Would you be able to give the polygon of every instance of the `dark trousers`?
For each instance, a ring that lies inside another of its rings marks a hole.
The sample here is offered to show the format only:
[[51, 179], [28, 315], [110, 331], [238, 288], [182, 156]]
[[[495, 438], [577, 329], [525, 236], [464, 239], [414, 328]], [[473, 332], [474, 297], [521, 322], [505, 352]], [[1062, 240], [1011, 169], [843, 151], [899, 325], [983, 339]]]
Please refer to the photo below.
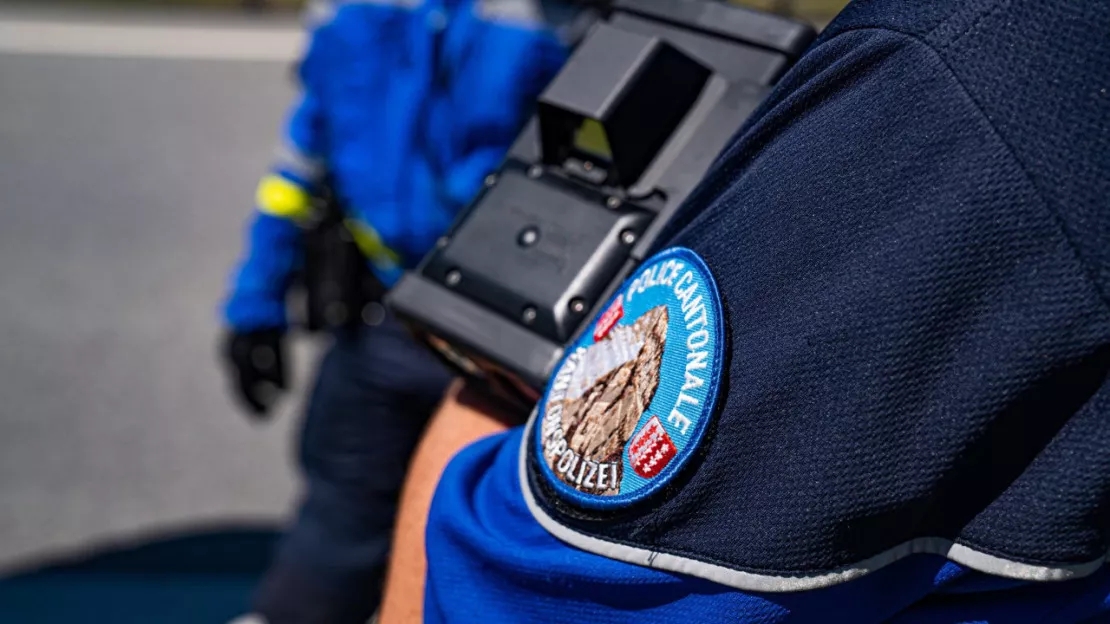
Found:
[[411, 338], [398, 321], [388, 315], [379, 326], [340, 331], [321, 364], [304, 423], [300, 447], [300, 462], [308, 485], [297, 518], [280, 545], [273, 564], [256, 595], [255, 609], [272, 624], [363, 624], [378, 607], [400, 490], [409, 461], [426, 423], [450, 381], [450, 375], [438, 360]]

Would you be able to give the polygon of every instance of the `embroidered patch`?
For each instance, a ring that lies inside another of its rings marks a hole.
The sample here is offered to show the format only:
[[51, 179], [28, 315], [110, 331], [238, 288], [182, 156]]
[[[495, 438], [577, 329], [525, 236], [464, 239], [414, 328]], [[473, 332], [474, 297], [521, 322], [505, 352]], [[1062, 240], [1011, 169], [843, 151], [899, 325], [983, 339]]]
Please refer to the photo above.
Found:
[[538, 408], [534, 442], [545, 479], [566, 499], [586, 507], [607, 508], [634, 502], [648, 496], [671, 479], [693, 453], [703, 437], [715, 405], [723, 364], [724, 334], [720, 297], [706, 264], [690, 249], [672, 248], [651, 257], [628, 280], [560, 363]]

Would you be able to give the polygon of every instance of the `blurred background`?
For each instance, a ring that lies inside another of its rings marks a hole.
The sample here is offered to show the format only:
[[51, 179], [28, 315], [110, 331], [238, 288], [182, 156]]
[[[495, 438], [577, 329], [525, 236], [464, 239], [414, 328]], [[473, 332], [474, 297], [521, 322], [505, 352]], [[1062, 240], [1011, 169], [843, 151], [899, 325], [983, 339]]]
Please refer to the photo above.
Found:
[[[303, 385], [319, 348], [308, 338], [295, 344], [295, 388], [268, 426], [251, 425], [230, 402], [215, 353], [221, 325], [216, 311], [237, 254], [254, 187], [269, 161], [292, 90], [287, 79], [301, 44], [297, 0], [96, 0], [69, 2], [0, 2], [0, 486], [0, 622], [221, 622], [245, 610], [251, 585], [265, 565], [270, 543], [298, 493], [292, 460]], [[743, 4], [825, 23], [845, 4], [845, 0], [744, 0]]]

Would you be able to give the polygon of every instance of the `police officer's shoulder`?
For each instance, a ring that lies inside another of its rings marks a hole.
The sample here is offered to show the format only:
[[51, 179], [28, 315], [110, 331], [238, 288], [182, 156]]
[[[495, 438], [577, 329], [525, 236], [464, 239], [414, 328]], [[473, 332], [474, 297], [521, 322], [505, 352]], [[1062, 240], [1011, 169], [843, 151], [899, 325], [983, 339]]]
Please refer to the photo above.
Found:
[[[1105, 160], [1105, 97], [1072, 98], [1106, 84], [1107, 67], [1097, 61], [1110, 16], [1083, 3], [985, 2], [904, 3], [862, 2], [832, 27], [785, 81], [689, 204], [665, 250], [649, 258], [619, 290], [559, 363], [520, 447], [521, 484], [531, 513], [548, 531], [574, 546], [609, 558], [684, 573], [749, 591], [796, 591], [847, 582], [919, 553], [940, 555], [979, 572], [1028, 581], [1059, 580], [1089, 575], [1103, 566], [1110, 541], [1107, 527], [1096, 522], [1106, 498], [1110, 447], [1100, 424], [1110, 403], [1110, 316], [1103, 294], [1110, 219], [1105, 210], [1110, 163]], [[1079, 128], [1035, 122], [1064, 105]], [[1006, 93], [990, 94], [998, 76], [1008, 77]], [[1089, 229], [1071, 232], [1081, 216]]]

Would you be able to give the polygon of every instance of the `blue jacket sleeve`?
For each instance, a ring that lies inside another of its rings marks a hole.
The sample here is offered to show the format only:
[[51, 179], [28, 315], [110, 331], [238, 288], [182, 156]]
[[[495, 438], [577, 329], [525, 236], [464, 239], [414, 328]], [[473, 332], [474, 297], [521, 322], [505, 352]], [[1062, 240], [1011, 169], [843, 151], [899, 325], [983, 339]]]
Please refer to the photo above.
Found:
[[[569, 52], [568, 48], [551, 29], [540, 24], [526, 25], [494, 21], [486, 24], [477, 37], [473, 34], [449, 52], [458, 57], [449, 62], [457, 63], [457, 85], [466, 85], [452, 97], [452, 109], [457, 116], [468, 120], [461, 142], [464, 154], [452, 163], [446, 178], [446, 189], [449, 199], [458, 205], [465, 205], [477, 193], [486, 174], [497, 168], [520, 130], [534, 110], [536, 97], [564, 64]], [[481, 58], [489, 62], [461, 62], [462, 58]]]
[[285, 295], [291, 275], [300, 258], [301, 246], [301, 233], [299, 227], [291, 221], [256, 211], [252, 216], [248, 226], [246, 251], [232, 278], [231, 291], [224, 305], [224, 317], [227, 324], [234, 329], [240, 331], [286, 326]]
[[309, 215], [311, 195], [324, 176], [323, 116], [320, 103], [312, 87], [314, 53], [322, 29], [317, 28], [312, 33], [308, 50], [300, 65], [299, 72], [303, 93], [291, 108], [285, 126], [283, 139], [270, 170], [260, 183], [253, 212], [248, 222], [245, 251], [232, 276], [230, 291], [223, 308], [225, 323], [239, 331], [286, 326], [285, 296], [291, 277], [302, 258], [302, 236], [298, 221]]

